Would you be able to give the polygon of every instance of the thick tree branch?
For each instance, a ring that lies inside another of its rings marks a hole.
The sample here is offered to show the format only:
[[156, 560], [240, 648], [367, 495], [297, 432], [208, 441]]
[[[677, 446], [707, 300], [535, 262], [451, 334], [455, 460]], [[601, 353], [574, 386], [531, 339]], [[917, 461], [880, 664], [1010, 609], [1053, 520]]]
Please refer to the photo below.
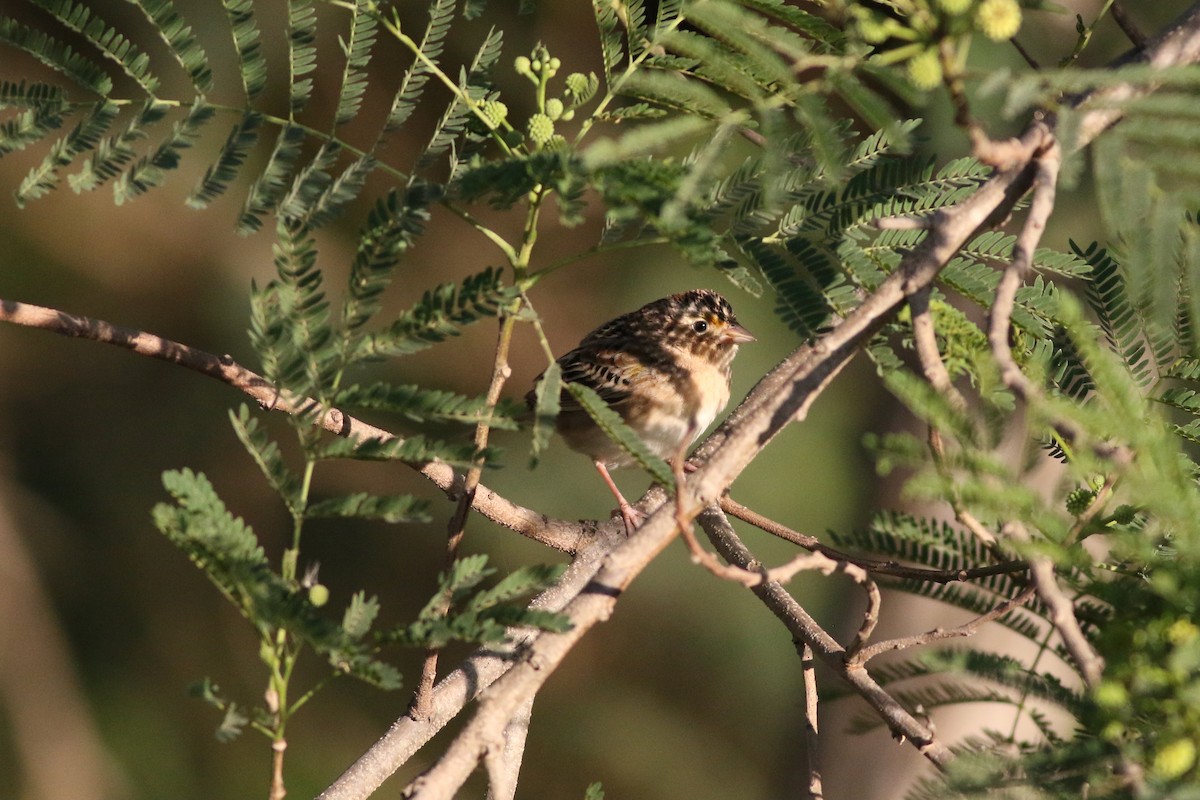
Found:
[[[463, 708], [512, 668], [536, 634], [527, 631], [517, 631], [505, 647], [490, 646], [478, 649], [436, 684], [432, 693], [427, 716], [419, 719], [407, 714], [399, 718], [384, 735], [319, 796], [317, 800], [365, 800], [392, 774], [461, 712]], [[607, 528], [607, 534], [590, 539], [577, 553], [564, 575], [531, 603], [529, 607], [561, 613], [568, 603], [589, 587], [614, 544], [627, 540], [618, 523]]]

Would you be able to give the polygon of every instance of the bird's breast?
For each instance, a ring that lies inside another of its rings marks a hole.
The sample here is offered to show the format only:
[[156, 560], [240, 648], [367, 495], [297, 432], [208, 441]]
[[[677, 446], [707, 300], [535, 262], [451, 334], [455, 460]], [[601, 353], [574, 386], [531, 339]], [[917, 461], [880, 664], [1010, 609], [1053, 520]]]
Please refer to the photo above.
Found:
[[661, 457], [669, 459], [675, 455], [680, 446], [690, 444], [708, 427], [727, 404], [730, 396], [728, 365], [688, 354], [681, 354], [676, 368], [664, 375], [647, 394], [647, 399], [636, 419], [627, 419], [639, 433], [648, 446]]

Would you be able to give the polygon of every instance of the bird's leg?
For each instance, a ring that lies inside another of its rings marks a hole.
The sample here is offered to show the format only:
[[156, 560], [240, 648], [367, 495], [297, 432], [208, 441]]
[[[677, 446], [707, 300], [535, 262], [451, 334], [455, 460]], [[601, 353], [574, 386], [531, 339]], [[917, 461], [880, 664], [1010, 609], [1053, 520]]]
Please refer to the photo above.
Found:
[[618, 502], [627, 535], [632, 535], [633, 531], [645, 520], [645, 514], [632, 506], [622, 495], [605, 466], [600, 460], [593, 461], [595, 467]]
[[690, 445], [697, 437], [700, 432], [697, 422], [694, 419], [690, 421], [689, 426], [676, 452], [673, 464], [679, 465], [683, 473], [690, 474], [696, 471], [699, 467], [687, 459], [687, 452]]

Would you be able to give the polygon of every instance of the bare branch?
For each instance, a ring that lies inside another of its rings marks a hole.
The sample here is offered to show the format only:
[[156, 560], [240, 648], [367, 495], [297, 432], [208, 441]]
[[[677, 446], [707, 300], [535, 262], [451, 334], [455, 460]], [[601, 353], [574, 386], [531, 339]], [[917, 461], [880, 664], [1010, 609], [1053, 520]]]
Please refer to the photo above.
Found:
[[1044, 231], [1046, 223], [1054, 208], [1057, 176], [1061, 165], [1061, 148], [1052, 140], [1037, 157], [1033, 189], [1033, 197], [1028, 215], [1014, 245], [1012, 259], [1007, 266], [997, 287], [990, 316], [987, 334], [992, 353], [999, 367], [1004, 384], [1023, 399], [1027, 399], [1034, 390], [1013, 357], [1009, 343], [1011, 318], [1017, 292], [1031, 271], [1034, 253]]
[[[1033, 587], [1042, 603], [1049, 609], [1051, 622], [1079, 670], [1087, 686], [1093, 688], [1099, 684], [1103, 674], [1104, 660], [1094, 649], [1084, 633], [1075, 615], [1073, 602], [1066, 597], [1058, 583], [1053, 562], [1047, 556], [1036, 556], [1031, 560], [1030, 574]], [[1029, 541], [1030, 535], [1024, 525], [1017, 521], [1011, 521], [1005, 525], [1004, 532], [1016, 540], [1024, 542]]]
[[281, 739], [272, 742], [272, 775], [269, 792], [269, 800], [282, 800], [287, 794], [284, 781], [283, 770], [284, 757], [287, 747], [287, 742]]
[[1089, 688], [1098, 686], [1103, 675], [1105, 662], [1088, 641], [1074, 613], [1074, 605], [1064, 594], [1055, 577], [1054, 565], [1047, 557], [1037, 557], [1031, 563], [1031, 577], [1039, 598], [1051, 611], [1051, 621]]
[[896, 216], [894, 217], [879, 217], [872, 222], [878, 230], [898, 230], [902, 231], [913, 230], [929, 230], [933, 225], [932, 217], [922, 216]]
[[863, 614], [863, 619], [855, 638], [847, 649], [847, 657], [851, 659], [865, 647], [879, 621], [882, 598], [877, 584], [863, 572], [856, 580], [863, 587], [867, 595], [868, 605]]
[[[877, 684], [862, 666], [852, 667], [847, 663], [844, 650], [800, 605], [779, 583], [769, 582], [750, 589], [785, 626], [796, 640], [810, 647], [813, 654], [843, 679], [876, 710], [895, 735], [909, 741], [920, 753], [937, 766], [944, 767], [954, 758], [952, 752], [937, 739], [929, 726], [916, 718]], [[698, 519], [721, 554], [731, 563], [747, 568], [755, 559], [720, 513], [705, 511]]]
[[686, 515], [686, 506], [682, 489], [685, 478], [682, 457], [673, 460], [673, 470], [676, 478], [675, 521], [694, 562], [702, 566], [716, 577], [736, 582], [748, 587], [771, 581], [785, 583], [801, 571], [819, 570], [828, 575], [840, 568], [860, 582], [868, 579], [864, 570], [846, 562], [838, 562], [819, 553], [811, 553], [798, 555], [781, 566], [769, 569], [757, 562], [749, 569], [721, 562], [704, 548], [696, 538], [690, 518]]
[[[231, 356], [219, 356], [143, 331], [119, 326], [100, 320], [26, 303], [0, 299], [0, 321], [49, 331], [72, 338], [81, 338], [125, 348], [141, 355], [170, 362], [213, 378], [242, 392], [257, 401], [262, 408], [294, 415], [307, 412], [317, 404], [314, 400], [277, 389], [261, 376], [235, 362]], [[513, 503], [483, 485], [478, 485], [471, 506], [487, 518], [526, 537], [563, 552], [573, 553], [595, 533], [596, 526], [556, 519]], [[360, 443], [369, 441], [388, 442], [398, 439], [391, 433], [331, 407], [317, 422], [324, 430]], [[450, 498], [455, 501], [464, 494], [463, 476], [443, 461], [408, 464], [432, 482]]]
[[[1118, 122], [1124, 115], [1123, 107], [1130, 101], [1153, 91], [1155, 86], [1120, 84], [1092, 92], [1076, 101], [1076, 107], [1084, 110], [1076, 119], [1075, 141], [1063, 142], [1064, 146], [1069, 152], [1084, 147], [1105, 130]], [[1160, 68], [1190, 64], [1200, 61], [1200, 3], [1195, 3], [1157, 37], [1148, 41], [1145, 47], [1126, 63], [1140, 63]]]
[[486, 800], [513, 800], [516, 793], [518, 777], [523, 757], [532, 712], [533, 698], [530, 698], [509, 721], [502, 733], [502, 746], [489, 749], [485, 756], [485, 763], [489, 780], [489, 786]]
[[1014, 37], [1010, 41], [1018, 53], [1030, 68], [1036, 71], [1041, 71], [1041, 66], [1029, 51]]

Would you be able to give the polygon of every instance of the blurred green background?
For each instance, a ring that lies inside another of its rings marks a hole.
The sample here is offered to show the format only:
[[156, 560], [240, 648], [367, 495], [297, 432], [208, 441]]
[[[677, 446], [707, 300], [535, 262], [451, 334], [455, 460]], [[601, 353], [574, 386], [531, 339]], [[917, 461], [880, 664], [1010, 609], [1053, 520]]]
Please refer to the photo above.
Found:
[[[254, 732], [223, 746], [212, 736], [220, 715], [184, 692], [190, 682], [209, 675], [234, 700], [256, 703], [266, 685], [255, 639], [241, 618], [149, 522], [163, 470], [186, 466], [207, 473], [233, 512], [247, 519], [276, 558], [288, 528], [286, 513], [230, 431], [225, 412], [244, 400], [231, 389], [187, 371], [113, 348], [12, 326], [0, 328], [0, 798], [192, 799], [265, 797], [269, 772], [269, 743]], [[580, 797], [590, 781], [602, 780], [610, 798], [747, 800], [796, 796], [802, 777], [800, 668], [792, 641], [748, 592], [703, 573], [676, 543], [629, 589], [611, 621], [588, 634], [536, 701], [519, 797]], [[249, 283], [271, 277], [271, 231], [242, 239], [233, 232], [245, 186], [198, 213], [182, 201], [221, 142], [222, 131], [206, 140], [165, 187], [118, 209], [106, 188], [80, 197], [63, 188], [21, 212], [11, 203], [0, 211], [0, 298], [36, 303], [139, 328], [256, 366], [246, 338]], [[862, 524], [895, 490], [879, 483], [861, 444], [863, 432], [906, 424], [860, 358], [820, 398], [807, 421], [783, 434], [732, 487], [736, 499], [803, 532]], [[337, 609], [359, 588], [381, 598], [383, 624], [408, 620], [434, 590], [451, 504], [403, 466], [340, 464], [317, 472], [319, 491], [413, 492], [434, 499], [435, 521], [428, 525], [313, 524], [306, 534], [303, 559], [318, 560]], [[734, 403], [797, 343], [772, 313], [773, 298], [747, 296], [714, 273], [691, 269], [669, 248], [653, 247], [585, 260], [539, 285], [532, 296], [560, 353], [600, 322], [665, 294], [701, 285], [724, 291], [759, 342], [743, 348], [734, 369]], [[324, 691], [291, 723], [287, 767], [289, 795], [303, 798], [319, 791], [403, 714], [409, 697], [342, 680]], [[516, 119], [528, 115], [529, 87], [511, 74], [511, 59], [544, 40], [568, 71], [600, 70], [593, 22], [586, 2], [542, 3], [533, 16], [516, 17], [514, 3], [493, 0], [484, 19], [457, 24], [444, 63], [468, 59], [491, 23], [507, 31], [497, 78]], [[517, 502], [567, 519], [605, 516], [613, 503], [587, 461], [556, 442], [539, 469], [528, 470], [524, 435], [501, 435], [506, 467], [485, 474], [484, 482]], [[895, 797], [898, 769], [922, 769], [911, 748], [888, 745], [885, 733], [850, 738], [841, 732], [854, 701], [822, 705], [828, 797]], [[402, 309], [429, 287], [500, 263], [497, 251], [461, 221], [442, 211], [405, 264], [389, 303]], [[496, 325], [485, 321], [461, 337], [388, 368], [393, 380], [481, 394], [487, 383]], [[803, 573], [791, 587], [804, 605], [843, 640], [854, 630], [861, 601], [842, 579]], [[467, 531], [466, 551], [489, 553], [501, 569], [561, 557], [477, 519]], [[217, 86], [236, 86], [222, 11], [214, 0], [178, 3], [216, 63]], [[319, 236], [320, 261], [334, 290], [343, 276], [366, 205], [361, 203]], [[367, 140], [385, 110], [404, 60], [386, 47], [371, 65], [376, 86], [349, 136]], [[545, 218], [535, 266], [587, 249], [598, 239], [600, 209], [592, 202], [586, 225], [564, 230]], [[1050, 247], [1096, 236], [1085, 175], [1045, 240]], [[1037, 27], [1021, 37], [1034, 53], [1059, 54], [1073, 42], [1072, 16], [1036, 15]], [[520, 398], [545, 362], [530, 332], [520, 330], [506, 396]], [[89, 4], [159, 59], [165, 55], [131, 5], [99, 0]], [[963, 150], [943, 107], [921, 109], [931, 147], [949, 157]], [[386, 160], [403, 168], [440, 108], [432, 102], [390, 147]], [[260, 3], [268, 60], [278, 70], [282, 53], [282, 4]], [[38, 148], [0, 158], [0, 186], [9, 192], [44, 154]], [[0, 56], [0, 79], [54, 78], [31, 59], [6, 49]], [[754, 530], [744, 530], [747, 543], [769, 562], [787, 559], [792, 549]], [[321, 7], [321, 56], [336, 55], [341, 12]], [[336, 84], [318, 73], [312, 118], [328, 120]], [[981, 46], [973, 54], [983, 67], [1018, 63], [1015, 53]], [[518, 232], [522, 216], [482, 210], [479, 214], [508, 235]], [[16, 0], [5, 0], [5, 11], [43, 28], [47, 17]], [[885, 609], [883, 632], [913, 630], [913, 618]], [[1095, 58], [1101, 61], [1124, 46], [1105, 26]], [[397, 659], [410, 687], [419, 671], [419, 654], [401, 654]], [[636, 497], [648, 482], [633, 473], [618, 479]], [[419, 25], [424, 3], [405, 2], [402, 13]], [[186, 87], [175, 82], [162, 95], [187, 97]], [[323, 673], [315, 658], [306, 665], [308, 679]], [[387, 184], [377, 177], [365, 194], [374, 197]], [[426, 755], [401, 773], [406, 777], [427, 764]], [[1100, 3], [1077, 3], [1079, 10], [1092, 16]]]

